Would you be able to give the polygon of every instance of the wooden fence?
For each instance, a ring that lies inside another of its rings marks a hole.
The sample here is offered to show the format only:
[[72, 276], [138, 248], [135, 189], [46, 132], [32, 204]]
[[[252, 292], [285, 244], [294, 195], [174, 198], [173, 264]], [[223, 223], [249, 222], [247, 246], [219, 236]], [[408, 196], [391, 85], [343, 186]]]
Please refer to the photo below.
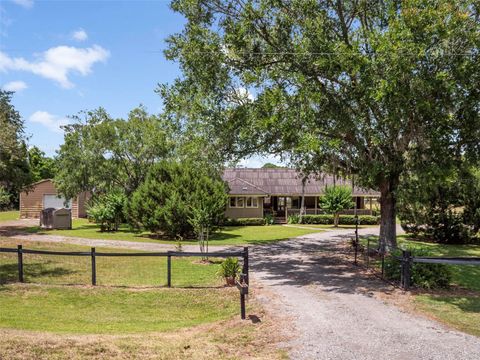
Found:
[[220, 258], [234, 257], [243, 259], [242, 273], [239, 281], [237, 281], [237, 286], [240, 291], [241, 317], [245, 320], [245, 297], [248, 293], [249, 283], [249, 252], [248, 247], [244, 247], [242, 251], [231, 251], [203, 253], [199, 252], [180, 252], [176, 251], [158, 252], [97, 252], [93, 246], [89, 252], [59, 251], [37, 250], [29, 249], [25, 249], [22, 245], [18, 245], [17, 248], [0, 248], [0, 253], [17, 253], [18, 275], [18, 281], [24, 283], [24, 254], [31, 254], [53, 256], [66, 256], [91, 257], [91, 285], [96, 286], [97, 282], [96, 257], [167, 257], [167, 286], [172, 288], [172, 257], [197, 257]]

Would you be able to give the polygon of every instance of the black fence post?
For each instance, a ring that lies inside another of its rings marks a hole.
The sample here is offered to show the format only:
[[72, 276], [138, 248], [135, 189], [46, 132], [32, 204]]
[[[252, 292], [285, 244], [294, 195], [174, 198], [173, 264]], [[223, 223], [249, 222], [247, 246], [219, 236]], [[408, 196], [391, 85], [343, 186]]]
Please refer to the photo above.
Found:
[[359, 224], [358, 215], [355, 215], [355, 237], [354, 250], [355, 252], [354, 265], [358, 265], [357, 259], [358, 253], [359, 242], [358, 227]]
[[171, 255], [170, 250], [167, 254], [167, 286], [170, 287], [171, 287]]
[[[245, 297], [245, 293], [242, 288], [240, 292], [240, 305], [241, 315], [241, 319], [244, 320], [246, 319], [246, 312]], [[242, 274], [240, 278], [240, 282], [241, 284], [246, 283], [245, 278], [246, 277], [245, 274]]]
[[95, 251], [95, 247], [92, 247], [91, 250], [91, 258], [92, 276], [92, 285], [95, 286], [96, 284], [96, 262]]
[[403, 249], [402, 254], [402, 261], [401, 282], [401, 286], [402, 286], [404, 290], [408, 290], [410, 286], [411, 280], [411, 252]]
[[367, 244], [366, 259], [366, 263], [368, 269], [369, 266], [370, 250], [370, 238], [367, 238]]
[[385, 260], [385, 252], [382, 252], [381, 265], [381, 275], [383, 279], [384, 276]]
[[244, 278], [246, 284], [249, 285], [249, 251], [248, 247], [244, 247], [243, 254], [243, 271], [242, 271], [245, 276], [245, 280]]
[[17, 247], [18, 261], [18, 274], [19, 282], [23, 283], [24, 281], [23, 259], [23, 252], [22, 245], [18, 245]]

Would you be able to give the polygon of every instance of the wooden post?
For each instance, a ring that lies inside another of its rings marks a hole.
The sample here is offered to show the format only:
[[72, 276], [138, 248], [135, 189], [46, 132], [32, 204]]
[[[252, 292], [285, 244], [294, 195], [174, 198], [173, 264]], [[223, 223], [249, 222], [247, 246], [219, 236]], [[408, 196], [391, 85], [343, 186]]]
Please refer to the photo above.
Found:
[[385, 261], [385, 252], [382, 252], [381, 265], [381, 274], [382, 278], [384, 277]]
[[248, 247], [244, 247], [243, 252], [243, 271], [242, 271], [245, 276], [245, 280], [244, 278], [246, 284], [249, 285], [249, 251]]
[[402, 254], [402, 263], [401, 280], [401, 284], [404, 289], [404, 290], [408, 290], [410, 286], [411, 280], [411, 252], [403, 249]]
[[354, 264], [357, 265], [357, 256], [359, 244], [358, 227], [358, 216], [355, 216], [355, 246], [354, 244], [355, 250], [355, 255]]
[[92, 247], [91, 250], [91, 258], [92, 276], [92, 286], [95, 286], [96, 284], [96, 262], [95, 251], [95, 247]]
[[369, 263], [370, 251], [370, 238], [367, 238], [367, 249], [366, 256], [367, 268], [369, 267]]
[[18, 261], [18, 274], [19, 282], [23, 283], [24, 281], [23, 259], [23, 252], [22, 245], [18, 245], [17, 247]]
[[[246, 294], [245, 293], [244, 288], [240, 288], [240, 305], [241, 315], [241, 319], [244, 320], [246, 319], [246, 311], [245, 298]], [[240, 277], [240, 284], [242, 284], [246, 283], [245, 278], [246, 277], [245, 274], [241, 274]]]
[[242, 292], [240, 292], [240, 297], [241, 315], [241, 319], [244, 320], [246, 319], [246, 315], [245, 300], [245, 294]]
[[167, 286], [170, 287], [171, 287], [171, 256], [170, 252], [168, 252], [167, 259]]
[[318, 207], [318, 196], [315, 196], [315, 215], [317, 215]]

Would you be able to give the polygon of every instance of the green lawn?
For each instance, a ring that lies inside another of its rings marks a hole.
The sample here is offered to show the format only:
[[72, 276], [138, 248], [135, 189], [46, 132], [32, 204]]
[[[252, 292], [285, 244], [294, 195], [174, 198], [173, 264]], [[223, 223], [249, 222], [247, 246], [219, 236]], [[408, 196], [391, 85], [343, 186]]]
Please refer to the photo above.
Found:
[[[328, 230], [347, 229], [355, 229], [355, 225], [340, 225], [337, 227], [332, 226], [334, 225], [316, 224], [289, 224], [289, 226], [291, 226], [303, 228], [312, 228], [322, 230]], [[380, 225], [359, 225], [358, 228], [368, 228], [377, 227]]]
[[19, 219], [19, 212], [17, 211], [0, 211], [0, 223], [4, 221], [7, 221]]
[[[417, 308], [462, 331], [478, 336], [480, 336], [480, 328], [478, 325], [480, 321], [480, 266], [468, 266], [450, 265], [453, 275], [453, 283], [462, 288], [468, 290], [466, 295], [458, 294], [454, 289], [450, 293], [434, 294], [436, 293], [416, 295], [414, 301]], [[430, 256], [461, 257], [480, 257], [480, 245], [448, 245], [417, 241], [412, 239], [407, 235], [402, 235], [397, 238], [399, 248], [419, 249], [427, 251]], [[377, 238], [371, 238], [371, 247], [375, 247], [377, 243]], [[361, 241], [366, 245], [366, 238]], [[470, 290], [471, 294], [467, 294]]]
[[[322, 230], [303, 229], [283, 226], [281, 225], [274, 225], [270, 226], [244, 226], [226, 227], [221, 231], [213, 236], [210, 242], [211, 245], [237, 245], [260, 244], [266, 242], [283, 240], [315, 232]], [[139, 233], [131, 230], [125, 224], [116, 232], [100, 232], [99, 227], [95, 224], [90, 223], [85, 219], [75, 219], [73, 222], [73, 230], [43, 230], [38, 227], [25, 228], [28, 232], [40, 234], [47, 234], [69, 236], [96, 239], [119, 240], [164, 243], [176, 243], [172, 240], [153, 239], [148, 232]], [[197, 244], [195, 240], [189, 241], [182, 241], [182, 244]]]
[[[58, 285], [89, 285], [91, 280], [91, 257], [56, 256], [24, 254], [24, 270], [26, 285], [17, 284], [17, 254], [0, 253], [0, 327], [30, 330], [39, 330], [66, 333], [122, 333], [160, 331], [166, 331], [227, 318], [238, 312], [238, 290], [223, 287], [223, 280], [215, 276], [220, 263], [203, 263], [197, 258], [172, 258], [172, 280], [174, 288], [158, 288], [166, 284], [166, 257], [97, 257], [97, 284], [102, 286], [93, 287], [63, 286]], [[1, 247], [11, 247], [20, 242], [24, 248], [63, 251], [89, 251], [87, 247], [55, 243], [43, 243], [0, 238]], [[119, 250], [98, 248], [97, 251], [108, 252]], [[196, 286], [201, 288], [179, 288]]]
[[238, 290], [232, 288], [226, 289], [161, 289], [137, 291], [129, 289], [107, 288], [90, 288], [20, 285], [0, 286], [0, 328], [7, 328], [65, 333], [119, 334], [159, 331], [168, 331], [229, 318], [238, 313]]
[[[96, 257], [96, 264], [97, 284], [109, 286], [165, 286], [167, 282], [167, 261], [165, 257]], [[29, 254], [24, 254], [24, 276], [26, 282], [41, 284], [65, 284], [86, 285], [91, 284], [91, 260], [89, 256], [78, 257], [74, 256], [56, 256]], [[223, 281], [216, 274], [220, 265], [218, 259], [208, 263], [201, 262], [199, 258], [172, 258], [172, 286], [177, 287], [218, 287], [223, 285]], [[0, 247], [14, 247], [18, 244], [22, 244], [24, 248], [31, 249], [63, 251], [91, 251], [88, 247], [55, 243], [46, 243], [23, 241], [5, 238], [0, 238]], [[0, 253], [0, 285], [17, 281], [17, 259], [16, 254], [8, 253]], [[96, 248], [97, 252], [128, 252], [128, 250]]]
[[415, 304], [417, 308], [432, 315], [438, 319], [460, 330], [480, 337], [480, 296], [449, 296], [427, 295], [419, 295], [415, 297]]

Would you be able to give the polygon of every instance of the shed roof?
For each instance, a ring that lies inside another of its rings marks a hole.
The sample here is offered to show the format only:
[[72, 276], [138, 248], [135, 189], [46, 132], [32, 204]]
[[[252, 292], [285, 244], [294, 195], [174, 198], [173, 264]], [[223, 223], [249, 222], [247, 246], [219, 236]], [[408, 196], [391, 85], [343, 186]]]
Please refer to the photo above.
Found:
[[[322, 174], [317, 177], [313, 176], [309, 176], [305, 184], [304, 192], [302, 192], [302, 178], [299, 172], [293, 169], [287, 168], [228, 168], [224, 170], [223, 178], [229, 185], [231, 195], [283, 195], [298, 196], [304, 194], [308, 196], [319, 195], [323, 194], [325, 186], [341, 185], [352, 186], [351, 180], [327, 174]], [[379, 192], [370, 189], [354, 186], [352, 190], [354, 196], [379, 196]]]

